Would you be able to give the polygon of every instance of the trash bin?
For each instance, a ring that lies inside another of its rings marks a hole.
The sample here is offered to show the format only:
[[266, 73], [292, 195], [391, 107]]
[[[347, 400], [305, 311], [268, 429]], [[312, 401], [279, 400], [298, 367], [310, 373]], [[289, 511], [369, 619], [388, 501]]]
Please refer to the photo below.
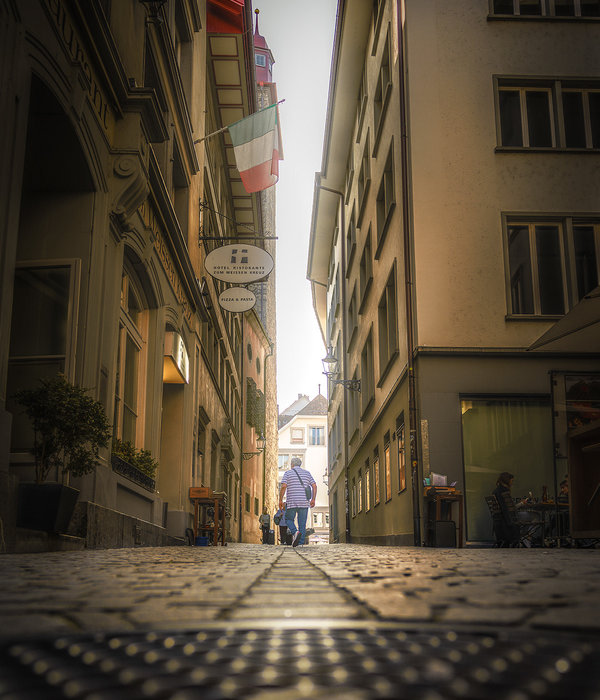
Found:
[[208, 546], [209, 544], [209, 537], [205, 536], [197, 536], [195, 542], [195, 546]]

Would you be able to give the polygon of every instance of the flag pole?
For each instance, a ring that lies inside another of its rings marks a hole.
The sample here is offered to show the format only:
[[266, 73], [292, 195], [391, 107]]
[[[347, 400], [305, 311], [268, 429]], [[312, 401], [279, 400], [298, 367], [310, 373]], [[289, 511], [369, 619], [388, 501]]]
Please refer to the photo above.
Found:
[[[227, 130], [230, 126], [226, 126], [214, 132], [213, 132], [193, 141], [193, 144], [196, 144], [221, 133]], [[248, 115], [249, 117], [271, 108], [285, 102], [285, 98], [280, 100], [276, 103], [268, 106], [250, 115]]]

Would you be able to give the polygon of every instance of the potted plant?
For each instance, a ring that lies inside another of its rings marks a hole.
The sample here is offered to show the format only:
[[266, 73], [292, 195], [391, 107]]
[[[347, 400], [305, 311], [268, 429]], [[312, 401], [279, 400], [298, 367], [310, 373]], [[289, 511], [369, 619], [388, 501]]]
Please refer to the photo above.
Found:
[[[73, 385], [62, 374], [52, 378], [40, 380], [39, 386], [33, 389], [23, 389], [15, 394], [15, 398], [23, 407], [31, 422], [34, 434], [33, 451], [35, 466], [35, 483], [20, 483], [19, 488], [17, 519], [17, 526], [54, 532], [65, 531], [68, 526], [79, 492], [67, 485], [69, 475], [78, 477], [92, 472], [96, 467], [100, 448], [107, 447], [111, 436], [111, 429], [102, 404], [89, 396], [86, 389]], [[47, 482], [51, 475], [61, 477], [63, 483]]]
[[113, 441], [111, 458], [113, 469], [152, 491], [155, 486], [155, 477], [159, 464], [152, 456], [151, 451], [144, 449], [138, 449], [129, 441], [124, 442], [115, 437]]

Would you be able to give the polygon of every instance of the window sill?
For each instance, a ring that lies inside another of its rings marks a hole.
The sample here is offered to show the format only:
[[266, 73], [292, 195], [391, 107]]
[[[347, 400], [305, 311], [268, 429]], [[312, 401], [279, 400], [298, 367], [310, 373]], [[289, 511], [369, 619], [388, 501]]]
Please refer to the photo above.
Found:
[[551, 322], [559, 320], [563, 318], [564, 314], [555, 315], [515, 314], [506, 314], [505, 317], [505, 321], [528, 322], [534, 321], [543, 322]]
[[377, 383], [377, 388], [381, 388], [381, 387], [390, 371], [395, 361], [400, 354], [397, 348], [392, 354], [389, 359], [380, 375], [380, 377]]
[[392, 90], [392, 83], [388, 82], [385, 87], [385, 93], [383, 96], [379, 118], [375, 126], [375, 132], [372, 156], [375, 160], [377, 156], [378, 150], [380, 143], [384, 124]]
[[503, 21], [507, 20], [512, 21], [528, 21], [565, 22], [596, 22], [600, 21], [600, 17], [568, 16], [564, 17], [536, 15], [515, 15], [493, 14], [488, 14], [487, 19], [489, 21]]
[[495, 153], [556, 153], [575, 154], [579, 155], [586, 154], [596, 154], [600, 152], [600, 148], [573, 148], [551, 147], [527, 147], [505, 146], [496, 146], [494, 150]]
[[365, 181], [365, 185], [362, 197], [359, 203], [359, 209], [357, 219], [357, 228], [360, 228], [365, 210], [366, 202], [370, 187], [371, 180], [370, 177]]

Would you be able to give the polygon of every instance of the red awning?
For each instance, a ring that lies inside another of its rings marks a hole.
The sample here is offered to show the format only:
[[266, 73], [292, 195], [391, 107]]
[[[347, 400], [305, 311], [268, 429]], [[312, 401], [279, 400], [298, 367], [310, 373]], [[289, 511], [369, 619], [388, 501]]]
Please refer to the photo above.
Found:
[[243, 15], [245, 0], [208, 0], [207, 5], [207, 33], [214, 33], [229, 34], [234, 33], [238, 34], [243, 32]]

